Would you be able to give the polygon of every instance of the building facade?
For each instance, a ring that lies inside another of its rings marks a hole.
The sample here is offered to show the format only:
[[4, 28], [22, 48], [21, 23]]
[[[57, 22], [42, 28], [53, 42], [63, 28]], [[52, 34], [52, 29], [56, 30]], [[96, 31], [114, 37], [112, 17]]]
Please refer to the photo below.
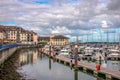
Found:
[[27, 33], [26, 31], [22, 31], [20, 34], [20, 39], [21, 43], [25, 43], [26, 44], [28, 40], [27, 39], [28, 34]]
[[38, 36], [35, 32], [33, 35], [33, 40], [34, 44], [38, 44]]
[[50, 37], [41, 37], [41, 35], [38, 39], [39, 42], [50, 42]]
[[0, 30], [0, 44], [4, 44], [3, 43], [6, 37], [5, 36], [5, 32], [2, 30]]
[[50, 36], [50, 45], [55, 46], [63, 46], [67, 45], [69, 41], [68, 42], [69, 38], [62, 35], [58, 35], [56, 36]]
[[[0, 29], [1, 31], [0, 32], [1, 42], [3, 42], [3, 40], [7, 42], [12, 43], [18, 43], [31, 44], [37, 44], [38, 42], [38, 38], [37, 33], [34, 33], [36, 32], [26, 30], [20, 27], [14, 26], [6, 26], [0, 25]], [[3, 35], [6, 39], [5, 40], [3, 39]]]
[[20, 43], [20, 35], [22, 30], [25, 30], [23, 28], [14, 26], [5, 26], [4, 31], [5, 29], [6, 35], [6, 39], [7, 37], [8, 42], [15, 42]]
[[39, 37], [39, 40], [37, 41], [42, 42], [46, 42], [51, 45], [54, 46], [64, 46], [68, 44], [69, 42], [69, 38], [62, 35], [53, 35], [49, 37]]

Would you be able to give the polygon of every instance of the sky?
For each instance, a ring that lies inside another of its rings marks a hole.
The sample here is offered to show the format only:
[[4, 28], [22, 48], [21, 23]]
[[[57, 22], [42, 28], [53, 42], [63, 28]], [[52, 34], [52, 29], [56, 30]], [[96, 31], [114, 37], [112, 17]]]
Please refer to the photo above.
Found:
[[[107, 37], [110, 42], [119, 41], [120, 27], [120, 4], [119, 6], [120, 0], [0, 0], [0, 24], [7, 25], [11, 25], [20, 26], [28, 30], [32, 30], [38, 33], [39, 36], [48, 36], [52, 34], [58, 33], [69, 37], [71, 41], [75, 41], [75, 37], [78, 36], [80, 41], [84, 42], [89, 41], [93, 42], [100, 41], [107, 41]], [[108, 38], [107, 36], [108, 33]]]

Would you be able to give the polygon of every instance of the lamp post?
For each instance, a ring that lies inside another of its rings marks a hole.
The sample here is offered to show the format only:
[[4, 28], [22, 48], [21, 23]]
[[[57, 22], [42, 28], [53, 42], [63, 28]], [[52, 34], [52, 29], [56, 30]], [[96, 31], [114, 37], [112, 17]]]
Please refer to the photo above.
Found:
[[49, 47], [49, 56], [51, 56], [51, 44]]
[[78, 70], [74, 70], [74, 80], [78, 80]]
[[75, 69], [77, 69], [78, 63], [78, 59], [77, 61], [78, 57], [78, 47], [79, 46], [75, 45], [75, 63], [74, 61], [75, 65]]
[[49, 70], [51, 70], [51, 58], [49, 58]]

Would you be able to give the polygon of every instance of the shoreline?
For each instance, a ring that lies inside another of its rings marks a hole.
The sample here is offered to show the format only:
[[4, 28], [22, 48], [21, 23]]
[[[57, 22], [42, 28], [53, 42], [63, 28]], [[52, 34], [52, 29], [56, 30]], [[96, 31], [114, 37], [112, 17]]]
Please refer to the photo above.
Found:
[[24, 77], [20, 75], [18, 71], [17, 73], [17, 69], [19, 68], [18, 60], [19, 52], [18, 51], [20, 50], [17, 50], [17, 51], [13, 53], [13, 55], [9, 57], [10, 58], [6, 60], [0, 67], [0, 80], [26, 80], [23, 78]]

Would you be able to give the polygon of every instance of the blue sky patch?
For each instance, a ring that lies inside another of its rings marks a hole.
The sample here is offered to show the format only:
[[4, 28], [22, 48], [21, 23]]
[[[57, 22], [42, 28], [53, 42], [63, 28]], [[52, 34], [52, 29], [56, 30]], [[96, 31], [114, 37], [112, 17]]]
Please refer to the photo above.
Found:
[[15, 22], [0, 22], [0, 24], [7, 25], [17, 25], [17, 23]]

